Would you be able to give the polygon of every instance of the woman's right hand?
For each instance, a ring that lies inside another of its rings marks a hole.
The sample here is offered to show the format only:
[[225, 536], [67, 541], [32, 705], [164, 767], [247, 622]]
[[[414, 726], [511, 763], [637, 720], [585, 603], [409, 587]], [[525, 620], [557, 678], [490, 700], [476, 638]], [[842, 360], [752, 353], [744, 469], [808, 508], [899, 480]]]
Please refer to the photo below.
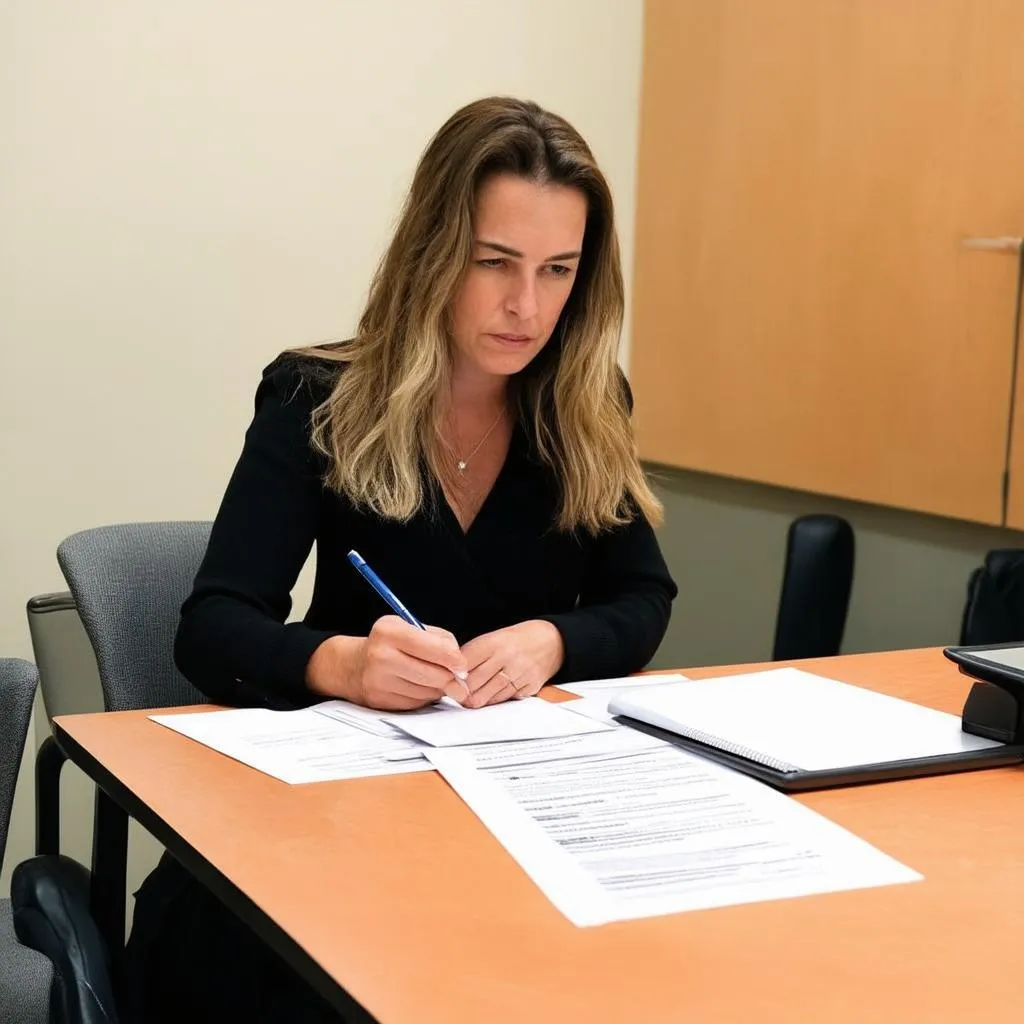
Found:
[[447, 694], [461, 703], [468, 694], [466, 687], [456, 676], [466, 674], [467, 666], [455, 637], [447, 631], [429, 625], [424, 632], [397, 616], [389, 615], [376, 620], [367, 637], [337, 636], [329, 638], [317, 647], [307, 664], [306, 683], [312, 692], [328, 697], [341, 698], [369, 707], [384, 710], [410, 710], [430, 704]]

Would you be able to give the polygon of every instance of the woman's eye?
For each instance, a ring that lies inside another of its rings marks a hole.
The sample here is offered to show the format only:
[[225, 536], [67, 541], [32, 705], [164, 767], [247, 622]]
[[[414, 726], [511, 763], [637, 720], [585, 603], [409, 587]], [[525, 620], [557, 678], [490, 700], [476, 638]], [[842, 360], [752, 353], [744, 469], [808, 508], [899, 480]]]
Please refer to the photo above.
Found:
[[556, 277], [565, 277], [572, 273], [572, 271], [570, 267], [562, 265], [551, 265], [547, 268], [551, 274]]
[[498, 268], [504, 265], [505, 261], [501, 258], [486, 258], [477, 261], [480, 266], [491, 268]]

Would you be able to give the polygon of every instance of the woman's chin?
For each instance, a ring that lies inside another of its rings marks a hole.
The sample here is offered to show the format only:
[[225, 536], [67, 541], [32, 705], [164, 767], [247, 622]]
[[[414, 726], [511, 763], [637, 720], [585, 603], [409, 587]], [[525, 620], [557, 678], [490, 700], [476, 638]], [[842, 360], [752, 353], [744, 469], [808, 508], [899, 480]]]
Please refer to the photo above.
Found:
[[510, 345], [505, 351], [481, 353], [476, 361], [481, 372], [497, 376], [511, 376], [523, 370], [537, 355], [538, 350], [534, 344], [514, 348]]

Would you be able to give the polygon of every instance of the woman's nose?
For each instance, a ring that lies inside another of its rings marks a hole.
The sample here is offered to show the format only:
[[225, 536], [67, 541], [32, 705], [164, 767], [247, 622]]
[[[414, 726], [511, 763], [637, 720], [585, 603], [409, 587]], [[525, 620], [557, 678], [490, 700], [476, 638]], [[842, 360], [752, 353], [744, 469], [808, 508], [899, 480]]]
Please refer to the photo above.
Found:
[[537, 303], [536, 282], [532, 275], [518, 278], [512, 283], [506, 303], [508, 310], [521, 320], [528, 320], [535, 316], [538, 308]]

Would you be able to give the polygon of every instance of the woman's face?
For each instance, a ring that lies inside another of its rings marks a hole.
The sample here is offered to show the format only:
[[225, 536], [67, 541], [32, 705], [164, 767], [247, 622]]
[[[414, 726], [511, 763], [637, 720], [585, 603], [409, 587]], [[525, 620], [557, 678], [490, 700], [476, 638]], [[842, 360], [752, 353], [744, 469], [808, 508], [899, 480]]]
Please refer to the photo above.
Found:
[[574, 284], [582, 248], [587, 212], [587, 201], [581, 190], [561, 185], [541, 184], [510, 174], [499, 174], [487, 179], [479, 189], [474, 216], [474, 241], [470, 264], [453, 303], [453, 333], [456, 375], [466, 378], [506, 377], [522, 370], [546, 345]]

